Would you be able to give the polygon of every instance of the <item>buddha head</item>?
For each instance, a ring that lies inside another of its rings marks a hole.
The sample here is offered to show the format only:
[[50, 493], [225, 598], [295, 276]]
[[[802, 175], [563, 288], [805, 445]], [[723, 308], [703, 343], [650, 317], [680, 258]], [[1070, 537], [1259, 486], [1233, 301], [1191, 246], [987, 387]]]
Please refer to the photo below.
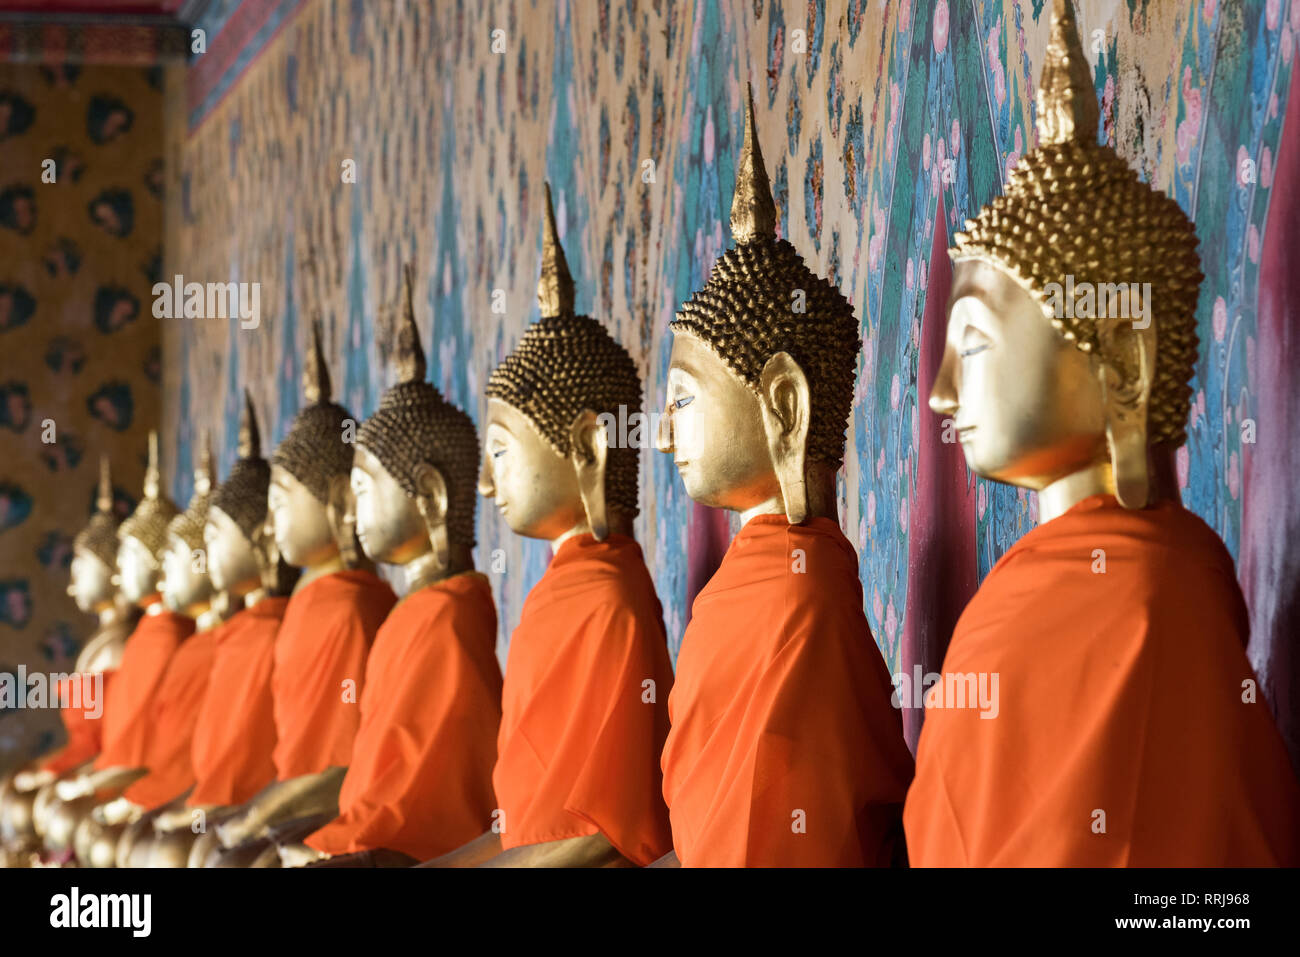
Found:
[[167, 527], [179, 510], [161, 491], [161, 480], [158, 462], [158, 437], [156, 431], [150, 431], [148, 461], [144, 483], [144, 497], [134, 511], [122, 524], [119, 530], [119, 545], [117, 555], [118, 583], [123, 598], [130, 604], [139, 605], [158, 593], [163, 569], [162, 560], [167, 541]]
[[350, 435], [355, 422], [345, 408], [331, 401], [331, 383], [322, 350], [319, 321], [312, 323], [311, 342], [303, 375], [305, 405], [292, 422], [290, 430], [273, 455], [268, 500], [276, 545], [285, 561], [296, 567], [313, 567], [340, 557], [349, 566], [357, 557], [355, 534], [345, 519], [351, 509], [349, 483], [353, 452]]
[[793, 524], [811, 515], [835, 515], [834, 477], [843, 460], [845, 429], [851, 407], [860, 337], [852, 306], [831, 283], [813, 274], [791, 244], [775, 235], [776, 212], [756, 132], [752, 90], [748, 96], [745, 140], [738, 164], [731, 218], [733, 246], [714, 263], [707, 284], [682, 306], [670, 327], [674, 334], [666, 392], [666, 407], [655, 442], [660, 451], [672, 454], [690, 498], [709, 506], [744, 512], [756, 509], [782, 511]]
[[411, 269], [405, 269], [403, 306], [397, 330], [398, 382], [383, 394], [378, 409], [358, 430], [351, 474], [357, 536], [365, 553], [374, 561], [407, 566], [428, 555], [437, 576], [467, 562], [474, 543], [478, 441], [474, 423], [463, 411], [451, 404], [425, 379], [426, 364], [414, 316]]
[[930, 399], [931, 408], [949, 420], [971, 470], [987, 478], [1038, 491], [1095, 476], [1094, 490], [1113, 493], [1125, 508], [1143, 508], [1152, 498], [1177, 492], [1168, 480], [1173, 450], [1183, 443], [1197, 346], [1195, 311], [1202, 276], [1193, 226], [1174, 200], [1145, 184], [1110, 147], [1095, 142], [1099, 115], [1095, 92], [1070, 4], [1055, 0], [1050, 41], [1037, 97], [1038, 146], [1021, 159], [1000, 195], [955, 235], [953, 280], [944, 355]]
[[486, 391], [489, 401], [478, 490], [495, 501], [506, 522], [518, 535], [555, 541], [572, 532], [589, 532], [602, 541], [611, 530], [626, 535], [638, 510], [638, 450], [634, 447], [610, 447], [609, 436], [600, 416], [625, 417], [641, 407], [641, 381], [631, 357], [596, 319], [576, 314], [573, 282], [558, 237], [548, 184], [543, 239], [543, 258], [538, 291], [541, 318], [530, 326], [512, 353], [492, 372]]
[[96, 502], [96, 511], [86, 526], [74, 538], [68, 593], [74, 600], [81, 611], [91, 614], [99, 613], [113, 606], [117, 598], [117, 589], [113, 583], [119, 543], [118, 536], [119, 521], [113, 511], [113, 494], [110, 465], [107, 456], [102, 456]]
[[259, 591], [279, 595], [291, 590], [294, 574], [280, 557], [269, 522], [268, 499], [271, 469], [260, 452], [260, 433], [251, 397], [246, 390], [238, 437], [238, 458], [226, 479], [213, 492], [203, 533], [208, 559], [208, 572], [214, 589], [230, 595], [235, 609], [241, 608], [240, 601]]
[[201, 443], [198, 465], [194, 473], [194, 491], [188, 506], [167, 525], [167, 542], [163, 554], [163, 575], [161, 586], [164, 603], [173, 611], [194, 617], [209, 606], [214, 595], [203, 538], [212, 491], [212, 454], [206, 435]]

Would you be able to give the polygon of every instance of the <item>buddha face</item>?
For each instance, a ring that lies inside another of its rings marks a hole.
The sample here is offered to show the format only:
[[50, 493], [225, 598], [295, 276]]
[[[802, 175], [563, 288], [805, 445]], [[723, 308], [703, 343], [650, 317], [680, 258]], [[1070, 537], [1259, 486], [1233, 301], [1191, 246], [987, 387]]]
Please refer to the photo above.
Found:
[[133, 604], [138, 604], [158, 591], [158, 585], [161, 569], [154, 556], [144, 544], [132, 536], [127, 536], [120, 542], [117, 560], [119, 587], [124, 599]]
[[969, 468], [983, 477], [1035, 490], [1107, 458], [1105, 410], [1092, 358], [1063, 337], [1049, 322], [1038, 303], [1004, 271], [987, 263], [968, 259], [955, 265], [944, 354], [928, 404], [946, 420], [945, 430], [954, 429]]
[[765, 431], [759, 396], [731, 371], [717, 354], [696, 336], [678, 332], [674, 337], [666, 390], [666, 408], [656, 439], [657, 450], [672, 455], [690, 498], [704, 505], [738, 511], [748, 510], [781, 494]]
[[373, 453], [359, 445], [355, 450], [350, 480], [355, 500], [356, 534], [366, 555], [375, 561], [393, 564], [406, 564], [431, 550], [429, 534], [415, 501], [388, 471]]
[[171, 611], [183, 613], [197, 605], [207, 603], [212, 595], [212, 586], [207, 571], [206, 559], [193, 553], [188, 543], [176, 536], [170, 536], [163, 555], [163, 573], [161, 587], [164, 602]]
[[280, 466], [273, 464], [267, 504], [271, 515], [276, 544], [284, 560], [292, 566], [309, 567], [323, 563], [338, 554], [337, 541], [330, 523], [326, 505], [314, 496], [311, 491], [289, 472]]
[[76, 549], [71, 564], [69, 594], [73, 597], [79, 609], [86, 613], [94, 613], [113, 600], [114, 588], [112, 583], [113, 571], [105, 562], [96, 555], [83, 549]]
[[229, 592], [234, 597], [243, 597], [260, 586], [260, 569], [253, 546], [237, 523], [222, 510], [214, 506], [210, 508], [204, 530], [204, 539], [208, 561], [208, 572], [214, 591]]
[[489, 402], [483, 461], [479, 479], [479, 493], [493, 500], [513, 532], [527, 537], [554, 540], [587, 520], [574, 466], [568, 458], [555, 451], [528, 417], [511, 405], [493, 397]]

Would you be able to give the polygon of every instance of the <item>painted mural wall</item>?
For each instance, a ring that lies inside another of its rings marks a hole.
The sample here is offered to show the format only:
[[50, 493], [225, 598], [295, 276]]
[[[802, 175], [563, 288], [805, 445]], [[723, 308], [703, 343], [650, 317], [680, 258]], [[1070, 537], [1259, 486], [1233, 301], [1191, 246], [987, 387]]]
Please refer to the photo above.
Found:
[[[1036, 517], [1031, 495], [976, 480], [933, 454], [924, 343], [944, 317], [947, 235], [998, 192], [1017, 159], [1034, 145], [1034, 91], [1049, 26], [1045, 0], [677, 0], [366, 3], [329, 0], [223, 3], [208, 53], [193, 61], [184, 94], [168, 97], [168, 179], [176, 204], [167, 226], [167, 276], [261, 283], [262, 318], [255, 329], [233, 320], [164, 320], [165, 435], [181, 437], [167, 452], [178, 498], [188, 493], [187, 468], [199, 429], [215, 429], [225, 467], [234, 457], [239, 388], [249, 385], [276, 441], [299, 404], [299, 372], [308, 319], [322, 316], [337, 394], [357, 417], [370, 413], [392, 378], [392, 324], [402, 262], [415, 264], [417, 309], [434, 383], [481, 422], [486, 376], [534, 318], [544, 182], [550, 181], [581, 310], [605, 320], [640, 365], [647, 410], [660, 408], [671, 337], [666, 324], [725, 247], [746, 80], [755, 84], [760, 138], [776, 194], [781, 232], [858, 307], [864, 343], [841, 492], [841, 523], [859, 551], [867, 617], [892, 669], [903, 663], [909, 633], [942, 648], [936, 602], [959, 602]], [[1076, 5], [1104, 119], [1100, 135], [1196, 219], [1206, 277], [1197, 314], [1202, 344], [1188, 444], [1177, 457], [1184, 500], [1243, 554], [1243, 504], [1257, 447], [1246, 437], [1248, 421], [1277, 444], [1296, 442], [1277, 405], [1261, 406], [1257, 328], [1261, 254], [1275, 225], [1271, 201], [1293, 78], [1300, 0], [1086, 0]], [[642, 453], [642, 513], [637, 529], [658, 588], [675, 654], [696, 592], [724, 550], [734, 522], [690, 504], [667, 456]], [[546, 567], [547, 546], [515, 538], [489, 508], [479, 509], [479, 568], [499, 549], [505, 572], [493, 575], [505, 647], [525, 594]], [[1270, 611], [1252, 651], [1268, 688], [1293, 679], [1272, 673], [1269, 654], [1285, 621]], [[931, 469], [943, 470], [957, 500], [947, 528], [930, 506]], [[1266, 597], [1296, 586], [1277, 557], [1261, 561], [1256, 591]], [[1275, 520], [1297, 524], [1295, 502], [1274, 495]], [[1279, 321], [1294, 323], [1298, 303], [1283, 296]], [[1278, 475], [1257, 473], [1255, 486], [1275, 488]]]
[[[141, 493], [147, 432], [160, 421], [160, 329], [149, 313], [150, 289], [162, 266], [162, 73], [146, 66], [86, 64], [57, 55], [39, 62], [0, 62], [0, 672], [68, 672], [94, 623], [66, 594], [72, 539], [92, 514], [100, 453], [109, 454], [114, 466], [115, 508], [125, 517]], [[0, 708], [0, 769], [21, 753], [48, 748], [61, 732], [57, 711]], [[15, 45], [5, 41], [0, 47], [12, 55]]]

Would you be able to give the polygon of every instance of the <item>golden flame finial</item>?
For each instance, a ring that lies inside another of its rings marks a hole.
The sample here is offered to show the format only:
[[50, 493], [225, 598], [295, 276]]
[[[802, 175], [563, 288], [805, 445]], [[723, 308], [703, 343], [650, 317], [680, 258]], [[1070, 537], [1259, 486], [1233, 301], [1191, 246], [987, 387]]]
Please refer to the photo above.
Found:
[[250, 391], [245, 387], [244, 392], [244, 405], [239, 426], [237, 455], [242, 459], [260, 457], [260, 432]]
[[733, 242], [744, 245], [760, 238], [776, 238], [776, 212], [769, 181], [757, 135], [752, 85], [747, 84], [746, 122], [743, 147], [736, 167], [736, 181], [730, 219]]
[[549, 181], [545, 186], [546, 207], [543, 240], [541, 272], [538, 285], [538, 299], [541, 317], [551, 317], [574, 311], [575, 302], [574, 285], [559, 238], [553, 208]]
[[403, 383], [424, 381], [427, 369], [425, 356], [420, 342], [419, 333], [414, 314], [413, 295], [413, 267], [408, 263], [403, 266], [403, 295], [402, 312], [397, 332], [396, 359], [398, 371], [398, 381]]
[[1071, 0], [1054, 0], [1051, 18], [1051, 32], [1036, 98], [1039, 144], [1063, 143], [1076, 138], [1094, 142], [1098, 133], [1099, 113], [1095, 87], [1080, 39]]
[[159, 497], [161, 485], [161, 478], [159, 464], [159, 443], [157, 429], [151, 429], [148, 436], [148, 458], [143, 489], [145, 499], [151, 500]]
[[212, 485], [212, 465], [213, 459], [209, 430], [204, 430], [201, 435], [198, 463], [194, 471], [194, 489], [195, 495], [205, 495], [210, 493]]
[[205, 429], [199, 438], [199, 464], [194, 466], [194, 495], [206, 495], [212, 492], [212, 433]]
[[306, 402], [312, 404], [327, 402], [331, 399], [331, 383], [327, 365], [324, 357], [322, 345], [321, 320], [317, 317], [312, 320], [309, 348], [303, 372], [303, 391]]
[[112, 512], [114, 502], [110, 461], [108, 455], [101, 455], [100, 460], [99, 481], [96, 502], [98, 512], [107, 514]]

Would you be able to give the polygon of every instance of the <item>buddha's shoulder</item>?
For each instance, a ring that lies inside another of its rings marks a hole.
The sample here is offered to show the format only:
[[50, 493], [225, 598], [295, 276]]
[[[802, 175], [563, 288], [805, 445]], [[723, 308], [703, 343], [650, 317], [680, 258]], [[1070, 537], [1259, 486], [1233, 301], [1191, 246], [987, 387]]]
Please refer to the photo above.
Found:
[[291, 598], [288, 610], [301, 613], [305, 610], [312, 615], [338, 615], [359, 614], [362, 609], [372, 604], [379, 605], [396, 603], [396, 596], [389, 585], [381, 578], [371, 573], [353, 571], [326, 576], [311, 583], [302, 591]]
[[601, 557], [567, 565], [538, 584], [542, 591], [539, 596], [549, 601], [568, 601], [587, 606], [601, 605], [616, 606], [635, 604], [654, 594], [653, 583], [643, 560], [611, 560]]

